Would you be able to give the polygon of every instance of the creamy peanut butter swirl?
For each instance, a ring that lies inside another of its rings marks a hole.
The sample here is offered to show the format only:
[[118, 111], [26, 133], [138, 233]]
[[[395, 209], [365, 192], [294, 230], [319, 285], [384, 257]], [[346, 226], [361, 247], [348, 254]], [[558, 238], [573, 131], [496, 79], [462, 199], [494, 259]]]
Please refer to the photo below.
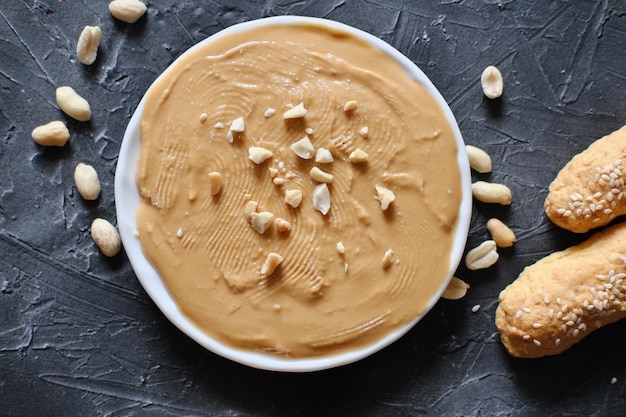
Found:
[[[461, 195], [455, 139], [442, 111], [423, 86], [409, 79], [394, 61], [368, 44], [344, 32], [318, 26], [300, 25], [259, 28], [220, 37], [177, 62], [148, 90], [141, 125], [141, 152], [136, 179], [143, 200], [136, 215], [142, 248], [159, 273], [182, 312], [208, 334], [229, 345], [294, 357], [322, 356], [361, 347], [412, 321], [424, 308], [446, 278]], [[329, 149], [333, 162], [320, 163], [298, 156], [290, 146], [307, 136], [316, 150]], [[310, 175], [314, 166], [333, 177], [327, 184], [331, 208], [324, 215], [313, 202], [313, 193], [323, 177]], [[306, 116], [284, 120], [283, 114], [303, 102]], [[258, 228], [262, 211], [274, 215], [263, 235]], [[284, 201], [295, 190], [302, 192], [302, 201], [296, 208]], [[394, 198], [383, 211], [380, 189], [390, 190]], [[252, 146], [272, 152], [255, 150], [257, 163], [248, 158]], [[249, 211], [254, 206], [254, 222]]]

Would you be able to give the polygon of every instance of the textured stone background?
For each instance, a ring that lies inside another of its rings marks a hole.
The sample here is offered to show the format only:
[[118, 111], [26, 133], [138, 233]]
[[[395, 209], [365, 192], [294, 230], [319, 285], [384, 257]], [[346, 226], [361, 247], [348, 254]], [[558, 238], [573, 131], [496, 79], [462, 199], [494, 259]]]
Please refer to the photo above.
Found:
[[[537, 1], [455, 0], [235, 1], [149, 0], [147, 15], [134, 25], [117, 22], [108, 13], [106, 0], [3, 0], [0, 4], [0, 416], [298, 416], [507, 416], [619, 416], [624, 415], [626, 323], [617, 323], [599, 331], [561, 356], [528, 361], [510, 359], [501, 345], [493, 322], [498, 294], [527, 264], [585, 238], [555, 228], [541, 212], [548, 184], [565, 163], [594, 140], [622, 126], [626, 120], [626, 4], [622, 1]], [[141, 288], [124, 253], [110, 260], [100, 255], [87, 232], [91, 221], [96, 215], [115, 221], [113, 186], [117, 157], [126, 124], [150, 83], [183, 51], [213, 33], [238, 22], [285, 13], [329, 18], [366, 30], [392, 44], [421, 67], [450, 104], [467, 143], [484, 147], [494, 158], [494, 173], [474, 178], [507, 183], [515, 196], [510, 208], [475, 204], [468, 248], [487, 238], [485, 219], [496, 215], [512, 226], [519, 240], [514, 248], [502, 251], [500, 263], [486, 271], [470, 272], [461, 267], [457, 274], [473, 286], [464, 300], [440, 302], [422, 322], [398, 342], [362, 362], [330, 371], [302, 375], [282, 374], [253, 370], [222, 359], [196, 345], [168, 322]], [[71, 85], [90, 101], [95, 115], [89, 124], [66, 120], [73, 136], [63, 149], [43, 149], [30, 140], [30, 131], [39, 124], [64, 117], [55, 105], [54, 90], [58, 85]], [[76, 162], [92, 163], [99, 171], [104, 191], [100, 200], [88, 204], [77, 195], [71, 176]], [[97, 62], [84, 68], [75, 57], [75, 42], [86, 24], [99, 25], [104, 33]], [[498, 64], [505, 77], [505, 96], [494, 104], [483, 98], [478, 80], [483, 67]], [[470, 311], [476, 303], [482, 306], [476, 314]]]

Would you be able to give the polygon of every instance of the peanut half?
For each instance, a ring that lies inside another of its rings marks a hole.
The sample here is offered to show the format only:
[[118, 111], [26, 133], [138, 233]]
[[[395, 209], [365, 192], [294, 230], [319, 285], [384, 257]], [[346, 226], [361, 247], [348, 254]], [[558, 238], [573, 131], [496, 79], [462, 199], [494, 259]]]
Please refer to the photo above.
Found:
[[113, 0], [109, 5], [109, 11], [113, 17], [126, 23], [133, 23], [143, 16], [147, 9], [145, 4], [138, 0]]
[[91, 65], [95, 61], [101, 37], [101, 29], [97, 26], [85, 26], [79, 37], [76, 50], [77, 56], [80, 62], [86, 65]]
[[486, 203], [496, 203], [504, 205], [510, 205], [512, 200], [511, 190], [503, 184], [491, 183], [483, 181], [478, 181], [472, 184], [472, 196], [479, 201]]
[[466, 150], [468, 157], [469, 163], [471, 168], [480, 173], [487, 173], [491, 172], [492, 168], [492, 162], [490, 156], [483, 150], [477, 147], [470, 145], [466, 145]]
[[487, 228], [492, 238], [495, 242], [498, 247], [511, 247], [516, 242], [516, 238], [514, 233], [508, 226], [498, 219], [492, 217], [487, 223]]
[[59, 121], [53, 121], [49, 123], [38, 127], [33, 130], [31, 135], [33, 140], [40, 145], [45, 146], [52, 146], [61, 147], [65, 145], [70, 136], [67, 128], [63, 122]]
[[499, 258], [499, 254], [497, 252], [495, 240], [487, 240], [477, 247], [469, 251], [466, 255], [465, 259], [466, 267], [471, 270], [485, 269], [496, 263]]
[[442, 295], [442, 299], [453, 300], [457, 300], [463, 298], [466, 294], [470, 286], [459, 278], [453, 277], [447, 287], [444, 291]]
[[121, 249], [121, 238], [116, 228], [106, 220], [101, 218], [96, 218], [91, 225], [90, 232], [94, 241], [100, 250], [105, 256], [110, 257], [115, 256]]
[[501, 96], [503, 91], [503, 78], [501, 73], [497, 67], [493, 66], [486, 67], [481, 76], [481, 83], [483, 92], [486, 97], [493, 99], [497, 98]]
[[74, 180], [78, 191], [82, 198], [86, 200], [96, 200], [100, 193], [101, 187], [97, 171], [90, 165], [79, 163], [76, 167], [74, 173]]
[[84, 98], [77, 94], [75, 90], [68, 86], [63, 86], [56, 89], [56, 101], [61, 110], [69, 116], [79, 121], [84, 122], [91, 119], [91, 112], [89, 103]]

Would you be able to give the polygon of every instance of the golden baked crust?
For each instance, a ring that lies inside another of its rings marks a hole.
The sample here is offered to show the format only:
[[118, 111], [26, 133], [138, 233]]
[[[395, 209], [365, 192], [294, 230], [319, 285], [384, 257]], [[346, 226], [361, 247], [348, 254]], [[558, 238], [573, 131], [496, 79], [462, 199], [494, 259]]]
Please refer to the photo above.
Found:
[[500, 304], [496, 312], [496, 325], [504, 345], [512, 357], [533, 358], [561, 353], [594, 330], [626, 316], [626, 223], [621, 223], [596, 234], [583, 243], [550, 255], [525, 269], [515, 281], [500, 293]]
[[544, 209], [549, 219], [555, 224], [572, 232], [583, 233], [593, 228], [604, 226], [620, 215], [626, 214], [626, 171], [624, 167], [626, 163], [626, 125], [620, 129], [596, 141], [587, 149], [573, 158], [559, 173], [549, 188], [549, 193], [544, 204]]

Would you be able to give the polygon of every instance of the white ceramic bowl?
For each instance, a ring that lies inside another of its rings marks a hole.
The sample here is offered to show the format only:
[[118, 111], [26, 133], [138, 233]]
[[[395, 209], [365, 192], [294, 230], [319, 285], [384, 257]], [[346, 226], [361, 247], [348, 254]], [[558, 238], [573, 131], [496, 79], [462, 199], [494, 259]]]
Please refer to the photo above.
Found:
[[135, 181], [135, 173], [140, 150], [140, 124], [143, 108], [143, 98], [130, 121], [124, 136], [117, 165], [115, 184], [115, 192], [118, 226], [124, 247], [136, 275], [148, 294], [170, 321], [190, 337], [209, 350], [221, 356], [251, 367], [268, 370], [292, 372], [305, 372], [327, 369], [355, 362], [376, 352], [395, 341], [411, 329], [436, 304], [456, 269], [462, 256], [466, 242], [471, 215], [471, 177], [464, 143], [454, 116], [444, 99], [429, 79], [414, 63], [385, 42], [367, 33], [343, 24], [323, 19], [291, 16], [282, 16], [257, 20], [234, 25], [208, 38], [191, 48], [184, 55], [221, 36], [265, 25], [287, 25], [311, 23], [344, 30], [359, 38], [363, 39], [387, 54], [397, 62], [411, 78], [423, 85], [441, 106], [454, 133], [458, 147], [457, 159], [460, 169], [463, 194], [455, 234], [454, 244], [450, 254], [450, 270], [446, 279], [437, 293], [430, 299], [426, 309], [409, 323], [368, 346], [332, 356], [292, 359], [230, 347], [210, 337], [181, 313], [157, 272], [144, 255], [139, 240], [133, 235], [136, 228], [135, 213], [141, 201]]

